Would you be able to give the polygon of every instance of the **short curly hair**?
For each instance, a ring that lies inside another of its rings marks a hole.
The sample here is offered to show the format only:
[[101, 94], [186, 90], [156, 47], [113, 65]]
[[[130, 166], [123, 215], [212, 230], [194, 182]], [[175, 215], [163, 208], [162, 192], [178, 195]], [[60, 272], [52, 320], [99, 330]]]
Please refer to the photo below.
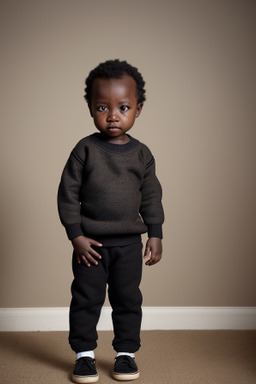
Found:
[[85, 81], [86, 88], [85, 89], [85, 100], [87, 101], [90, 111], [91, 109], [91, 101], [92, 83], [95, 78], [102, 78], [109, 79], [113, 78], [117, 79], [122, 77], [125, 74], [131, 76], [135, 81], [137, 85], [137, 102], [142, 105], [146, 99], [144, 85], [145, 87], [145, 82], [141, 74], [136, 67], [134, 67], [125, 61], [121, 61], [118, 59], [113, 60], [108, 60], [100, 64], [92, 70], [90, 72], [88, 76]]

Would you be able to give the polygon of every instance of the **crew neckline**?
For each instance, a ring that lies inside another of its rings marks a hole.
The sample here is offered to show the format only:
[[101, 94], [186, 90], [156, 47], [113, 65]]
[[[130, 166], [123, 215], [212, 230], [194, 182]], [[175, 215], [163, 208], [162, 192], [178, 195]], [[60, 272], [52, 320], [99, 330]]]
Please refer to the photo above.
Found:
[[103, 149], [113, 152], [118, 153], [127, 152], [131, 150], [132, 150], [138, 146], [140, 142], [136, 139], [129, 135], [127, 135], [130, 139], [128, 143], [122, 144], [115, 144], [107, 142], [103, 137], [101, 133], [97, 132], [91, 135], [90, 136], [90, 137], [92, 141]]

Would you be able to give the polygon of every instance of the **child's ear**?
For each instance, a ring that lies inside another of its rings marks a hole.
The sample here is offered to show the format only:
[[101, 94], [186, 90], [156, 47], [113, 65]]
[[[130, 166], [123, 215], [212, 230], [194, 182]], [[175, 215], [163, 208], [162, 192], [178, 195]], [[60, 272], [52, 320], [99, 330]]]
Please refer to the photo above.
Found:
[[136, 117], [136, 118], [139, 117], [140, 114], [142, 110], [143, 104], [139, 103], [138, 105], [137, 103]]
[[91, 117], [93, 117], [93, 115], [92, 110], [90, 106], [88, 106]]

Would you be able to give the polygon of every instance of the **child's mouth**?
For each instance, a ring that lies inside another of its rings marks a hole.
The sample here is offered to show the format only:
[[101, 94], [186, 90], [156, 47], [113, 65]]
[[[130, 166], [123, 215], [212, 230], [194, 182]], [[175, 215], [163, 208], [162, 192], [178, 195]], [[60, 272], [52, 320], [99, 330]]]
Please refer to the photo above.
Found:
[[115, 126], [114, 126], [107, 127], [108, 130], [112, 132], [114, 132], [120, 130], [120, 128]]

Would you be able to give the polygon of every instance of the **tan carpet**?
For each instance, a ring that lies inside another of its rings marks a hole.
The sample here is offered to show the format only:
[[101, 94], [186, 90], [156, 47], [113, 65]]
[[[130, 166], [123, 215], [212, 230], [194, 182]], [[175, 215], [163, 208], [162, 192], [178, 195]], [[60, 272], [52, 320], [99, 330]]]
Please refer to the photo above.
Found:
[[[256, 331], [142, 331], [142, 347], [135, 357], [140, 368], [141, 376], [135, 383], [142, 384], [256, 384]], [[61, 384], [70, 383], [70, 373], [73, 367], [74, 355], [70, 350], [67, 342], [68, 332], [34, 332], [16, 333], [0, 333], [0, 384], [7, 384], [15, 383], [22, 384]], [[116, 383], [111, 377], [114, 355], [111, 345], [112, 337], [112, 332], [100, 331], [99, 336], [99, 344], [96, 351], [97, 365], [100, 376], [99, 383], [110, 384]]]

